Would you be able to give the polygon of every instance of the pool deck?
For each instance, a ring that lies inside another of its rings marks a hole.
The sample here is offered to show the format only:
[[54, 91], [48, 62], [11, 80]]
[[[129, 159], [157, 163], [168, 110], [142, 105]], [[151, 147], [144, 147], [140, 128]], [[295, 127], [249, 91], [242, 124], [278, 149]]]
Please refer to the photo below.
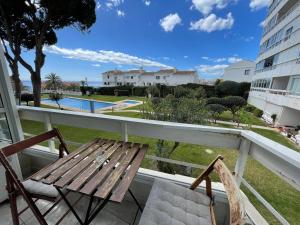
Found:
[[[114, 106], [110, 106], [97, 109], [95, 109], [95, 113], [101, 113], [106, 112], [109, 110], [113, 111], [118, 110], [120, 110], [143, 104], [143, 102], [138, 100], [126, 99], [119, 101], [114, 102], [104, 101], [92, 99], [87, 99], [75, 97], [71, 97], [67, 96], [67, 98], [69, 98], [81, 100], [92, 101], [102, 103], [108, 103], [115, 104]], [[81, 109], [63, 105], [60, 107], [66, 110], [76, 111], [85, 112], [90, 112], [90, 110]], [[48, 103], [42, 102], [43, 105], [46, 105], [59, 108], [57, 107], [59, 106], [55, 103]], [[134, 104], [123, 103], [127, 101], [134, 101], [138, 103]]]

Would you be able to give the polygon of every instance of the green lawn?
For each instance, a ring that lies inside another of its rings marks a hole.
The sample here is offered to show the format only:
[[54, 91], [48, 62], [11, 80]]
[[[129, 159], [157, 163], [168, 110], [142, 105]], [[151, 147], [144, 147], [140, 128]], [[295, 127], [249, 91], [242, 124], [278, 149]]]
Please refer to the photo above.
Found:
[[[263, 121], [255, 116], [251, 113], [250, 112], [246, 112], [247, 117], [248, 115], [249, 120], [253, 121], [252, 122], [252, 125], [267, 126], [267, 124]], [[230, 111], [225, 111], [225, 112], [221, 114], [220, 119], [220, 120], [227, 121], [232, 121], [232, 115]]]
[[275, 131], [271, 130], [267, 130], [263, 129], [252, 128], [253, 131], [259, 134], [277, 142], [281, 144], [297, 151], [300, 152], [300, 147], [297, 146], [291, 141], [290, 140], [279, 133]]
[[[245, 174], [246, 180], [268, 201], [292, 224], [297, 224], [300, 220], [300, 216], [299, 212], [300, 208], [300, 193], [294, 189], [271, 172], [265, 168], [256, 161], [250, 158], [247, 163]], [[207, 165], [219, 154], [224, 156], [226, 165], [233, 171], [238, 152], [237, 151], [223, 148], [211, 148], [206, 146], [181, 143], [173, 154], [171, 158], [177, 160], [189, 162], [202, 165]], [[120, 140], [120, 135], [115, 133], [101, 131], [89, 129], [80, 129], [80, 132], [74, 132], [74, 127], [61, 125], [57, 125], [65, 139], [70, 141], [84, 143], [89, 141], [94, 138], [100, 137]], [[44, 131], [44, 126], [42, 123], [26, 120], [22, 120], [22, 125], [25, 133], [38, 134]], [[248, 197], [271, 224], [279, 224], [255, 198], [252, 194], [244, 188], [243, 189]], [[148, 154], [155, 154], [156, 144], [156, 140], [154, 139], [134, 136], [130, 136], [129, 141], [144, 143], [148, 143], [150, 147]], [[144, 159], [142, 166], [147, 168], [156, 169], [156, 162]], [[121, 113], [115, 112], [109, 114], [135, 117], [137, 115], [130, 113]], [[194, 169], [192, 175], [195, 176], [201, 172], [201, 171]], [[70, 146], [71, 150], [76, 149], [76, 146]]]
[[87, 99], [91, 99], [95, 100], [104, 101], [115, 102], [125, 100], [137, 100], [141, 101], [145, 100], [145, 97], [129, 96], [118, 96], [102, 95], [93, 95], [89, 96], [85, 95], [86, 96], [71, 96], [73, 97], [77, 97]]

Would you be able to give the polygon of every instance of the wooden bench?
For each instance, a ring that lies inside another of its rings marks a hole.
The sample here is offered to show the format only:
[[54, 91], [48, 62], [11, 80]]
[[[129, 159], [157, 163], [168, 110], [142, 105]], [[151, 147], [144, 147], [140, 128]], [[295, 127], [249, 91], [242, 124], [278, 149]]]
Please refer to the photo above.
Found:
[[[230, 225], [241, 225], [245, 224], [246, 216], [243, 205], [241, 200], [240, 191], [231, 173], [222, 160], [223, 156], [218, 156], [199, 177], [197, 177], [189, 189], [175, 184], [157, 179], [155, 180], [140, 221], [139, 225], [156, 225], [160, 224], [169, 225], [216, 225], [216, 220], [213, 205], [213, 198], [211, 184], [211, 180], [209, 176], [212, 171], [215, 171], [223, 184], [228, 197], [230, 213]], [[204, 179], [206, 182], [206, 194], [194, 191]]]

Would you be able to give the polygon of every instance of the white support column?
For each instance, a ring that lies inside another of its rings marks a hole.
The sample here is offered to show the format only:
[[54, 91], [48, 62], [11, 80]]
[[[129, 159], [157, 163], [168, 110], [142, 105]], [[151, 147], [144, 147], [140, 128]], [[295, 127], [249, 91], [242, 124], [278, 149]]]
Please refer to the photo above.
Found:
[[121, 125], [121, 139], [126, 142], [128, 141], [128, 134], [127, 123], [125, 122], [124, 121]]
[[[45, 130], [48, 131], [52, 130], [52, 127], [50, 118], [49, 114], [45, 113], [44, 116], [44, 122]], [[54, 140], [49, 140], [48, 142], [48, 146], [51, 152], [56, 152], [55, 148], [55, 144]]]
[[236, 181], [238, 186], [240, 186], [243, 176], [245, 168], [247, 161], [247, 159], [251, 145], [251, 141], [247, 140], [248, 139], [243, 139], [240, 146], [239, 151], [238, 159], [237, 159], [235, 167], [235, 175]]

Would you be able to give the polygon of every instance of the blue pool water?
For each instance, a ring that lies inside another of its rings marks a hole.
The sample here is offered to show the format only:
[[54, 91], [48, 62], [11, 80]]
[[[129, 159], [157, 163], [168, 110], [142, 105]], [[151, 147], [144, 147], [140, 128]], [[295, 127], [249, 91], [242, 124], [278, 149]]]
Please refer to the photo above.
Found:
[[[84, 110], [90, 110], [90, 102], [91, 101], [82, 99], [68, 98], [67, 97], [60, 100], [59, 101], [59, 102], [63, 108], [63, 106], [67, 107], [76, 108]], [[106, 102], [99, 102], [95, 101], [94, 104], [95, 109], [99, 109], [107, 107], [111, 107], [117, 105], [117, 104]], [[42, 103], [47, 103], [56, 104], [56, 102], [51, 100], [52, 99], [42, 99]]]
[[124, 103], [131, 104], [137, 104], [141, 102], [138, 101], [130, 100], [121, 101]]

